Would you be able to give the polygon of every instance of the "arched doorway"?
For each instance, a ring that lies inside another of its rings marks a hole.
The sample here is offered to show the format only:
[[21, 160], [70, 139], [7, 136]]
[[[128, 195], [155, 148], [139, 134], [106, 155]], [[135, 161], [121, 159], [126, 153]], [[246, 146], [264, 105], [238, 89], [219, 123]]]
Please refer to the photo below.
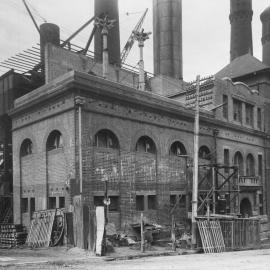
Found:
[[243, 217], [251, 217], [252, 215], [252, 206], [249, 200], [250, 199], [245, 198], [241, 201], [240, 206], [240, 213], [241, 213]]

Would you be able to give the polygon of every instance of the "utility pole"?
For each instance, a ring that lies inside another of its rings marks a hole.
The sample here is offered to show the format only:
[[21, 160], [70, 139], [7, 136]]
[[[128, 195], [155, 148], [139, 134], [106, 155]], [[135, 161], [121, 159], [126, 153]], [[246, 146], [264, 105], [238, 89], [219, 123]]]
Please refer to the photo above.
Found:
[[196, 79], [196, 95], [195, 99], [196, 99], [195, 111], [195, 115], [194, 136], [194, 155], [193, 176], [193, 180], [192, 201], [192, 247], [195, 248], [197, 243], [197, 236], [196, 238], [197, 231], [197, 227], [196, 220], [197, 216], [198, 200], [198, 159], [199, 139], [199, 101], [200, 81], [200, 76], [198, 75]]
[[134, 37], [138, 42], [138, 45], [140, 49], [140, 53], [139, 70], [139, 90], [144, 91], [145, 89], [145, 85], [144, 68], [143, 51], [144, 44], [145, 40], [149, 39], [151, 32], [149, 32], [145, 33], [143, 28], [140, 32], [138, 31], [133, 31]]
[[101, 28], [101, 34], [103, 42], [103, 56], [102, 54], [103, 60], [103, 77], [106, 79], [108, 76], [108, 67], [109, 63], [108, 48], [108, 37], [109, 29], [113, 28], [114, 24], [116, 20], [109, 20], [107, 15], [103, 18], [96, 18], [95, 25], [99, 28]]

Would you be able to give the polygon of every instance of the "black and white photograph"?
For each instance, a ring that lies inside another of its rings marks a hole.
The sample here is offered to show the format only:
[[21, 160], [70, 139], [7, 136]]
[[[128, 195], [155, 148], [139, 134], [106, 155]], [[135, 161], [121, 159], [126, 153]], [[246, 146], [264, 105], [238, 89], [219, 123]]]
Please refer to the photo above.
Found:
[[81, 270], [205, 270], [270, 270], [270, 0], [0, 0], [0, 269], [11, 270]]

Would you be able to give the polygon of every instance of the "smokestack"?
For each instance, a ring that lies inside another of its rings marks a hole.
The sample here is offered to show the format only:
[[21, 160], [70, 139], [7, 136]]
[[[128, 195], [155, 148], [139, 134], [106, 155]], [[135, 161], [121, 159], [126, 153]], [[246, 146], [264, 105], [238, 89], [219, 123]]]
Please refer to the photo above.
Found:
[[182, 68], [182, 0], [153, 0], [153, 28], [154, 50], [154, 73], [158, 75], [164, 75], [179, 79], [183, 79]]
[[40, 25], [40, 51], [41, 57], [42, 71], [44, 71], [44, 63], [45, 45], [48, 43], [50, 43], [57, 46], [60, 46], [60, 30], [58, 26], [54, 24], [50, 23], [45, 23]]
[[231, 25], [231, 42], [230, 57], [231, 61], [240, 56], [244, 55], [248, 53], [253, 55], [252, 32], [252, 18], [253, 14], [252, 7], [252, 0], [230, 0], [230, 15], [229, 17]]
[[[120, 65], [120, 40], [119, 23], [118, 0], [95, 0], [95, 17], [100, 17], [104, 18], [106, 14], [109, 20], [116, 20], [113, 28], [109, 31], [108, 38], [108, 42], [109, 64], [115, 64]], [[101, 62], [102, 60], [103, 43], [101, 33], [100, 31], [96, 31], [95, 35], [94, 46], [95, 60]]]
[[263, 63], [269, 66], [270, 66], [270, 7], [268, 7], [268, 8], [264, 10], [260, 17], [262, 22], [262, 40], [261, 38], [263, 48], [262, 57], [262, 59]]

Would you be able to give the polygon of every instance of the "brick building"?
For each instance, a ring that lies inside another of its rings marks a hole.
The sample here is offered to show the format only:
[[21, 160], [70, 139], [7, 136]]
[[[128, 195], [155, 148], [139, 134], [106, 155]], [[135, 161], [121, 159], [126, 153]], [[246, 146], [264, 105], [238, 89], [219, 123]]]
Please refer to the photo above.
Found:
[[[102, 76], [102, 64], [89, 57], [59, 47], [59, 38], [54, 38], [57, 42], [42, 44], [43, 72], [45, 84], [28, 93], [17, 96], [9, 114], [12, 120], [13, 190], [13, 207], [14, 223], [30, 224], [32, 211], [55, 208], [64, 208], [72, 212], [76, 207], [93, 210], [96, 206], [102, 204], [107, 185], [108, 194], [110, 198], [109, 221], [114, 223], [117, 228], [124, 228], [127, 224], [138, 223], [140, 214], [144, 212], [147, 221], [164, 224], [169, 222], [171, 215], [175, 213], [177, 220], [185, 222], [190, 211], [191, 201], [194, 119], [194, 111], [187, 106], [190, 100], [185, 91], [186, 83], [177, 75], [170, 78], [166, 72], [147, 78], [146, 91], [138, 91], [138, 73], [113, 65], [108, 66], [108, 76], [105, 80]], [[231, 63], [202, 86], [201, 100], [205, 106], [200, 111], [199, 170], [199, 181], [205, 178], [214, 183], [214, 177], [211, 173], [211, 168], [218, 167], [220, 173], [215, 179], [215, 186], [222, 186], [215, 199], [226, 199], [226, 206], [216, 210], [228, 213], [234, 213], [251, 216], [270, 214], [269, 185], [269, 103], [269, 67], [247, 53], [234, 59]], [[234, 175], [234, 182], [223, 184], [225, 178], [230, 176], [232, 168], [236, 168], [237, 175]], [[177, 8], [181, 7], [181, 1], [177, 0]], [[170, 5], [171, 1], [164, 1], [164, 5]], [[165, 46], [164, 55], [170, 49]], [[180, 70], [175, 74], [182, 74], [182, 64]], [[230, 194], [232, 188], [237, 196]], [[201, 186], [208, 191], [212, 188]]]
[[[186, 219], [190, 204], [190, 191], [192, 172], [194, 111], [186, 108], [184, 101], [186, 95], [182, 92], [166, 98], [149, 91], [143, 92], [131, 87], [127, 71], [127, 80], [119, 83], [119, 75], [106, 80], [96, 75], [75, 71], [66, 72], [67, 68], [57, 64], [57, 56], [66, 54], [65, 59], [70, 59], [68, 67], [78, 56], [66, 50], [47, 45], [47, 74], [61, 74], [55, 78], [50, 78], [47, 84], [23, 96], [15, 101], [14, 109], [11, 113], [13, 126], [14, 202], [14, 222], [29, 224], [31, 211], [59, 207], [71, 208], [75, 196], [81, 204], [93, 209], [103, 201], [105, 182], [108, 181], [108, 193], [111, 200], [109, 219], [119, 228], [128, 223], [137, 223], [142, 210], [149, 221], [163, 223], [167, 221], [173, 204], [178, 197], [180, 209], [178, 218]], [[214, 158], [218, 164], [238, 165], [241, 182], [239, 200], [236, 204], [242, 214], [257, 215], [265, 213], [266, 209], [264, 191], [265, 179], [264, 175], [266, 158], [265, 149], [266, 134], [264, 130], [264, 99], [259, 92], [242, 83], [234, 83], [229, 79], [217, 79], [206, 86], [212, 101], [200, 114], [200, 164], [209, 164]], [[223, 103], [227, 105], [213, 109]]]

